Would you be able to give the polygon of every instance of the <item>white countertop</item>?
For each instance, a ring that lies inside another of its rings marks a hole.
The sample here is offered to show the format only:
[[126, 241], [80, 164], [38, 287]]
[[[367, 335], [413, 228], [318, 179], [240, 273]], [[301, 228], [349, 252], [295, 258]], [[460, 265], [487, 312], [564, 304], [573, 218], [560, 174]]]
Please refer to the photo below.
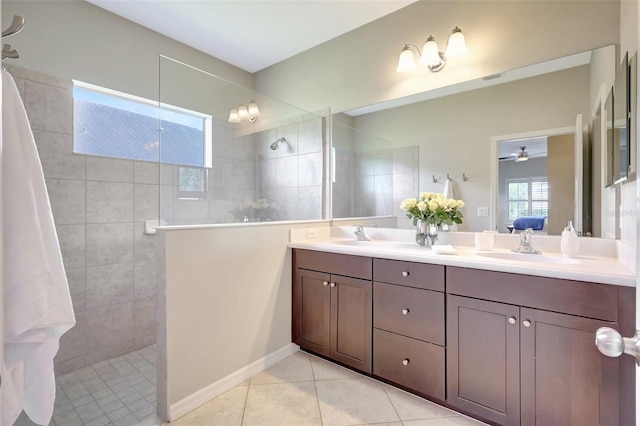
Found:
[[[415, 242], [407, 241], [407, 236], [413, 235], [407, 231], [394, 231], [398, 235], [402, 235], [400, 239], [378, 239], [372, 238], [371, 242], [358, 243], [347, 237], [348, 233], [333, 230], [320, 234], [309, 234], [299, 230], [292, 234], [288, 247], [295, 248], [407, 261], [445, 265], [520, 274], [635, 287], [636, 279], [635, 274], [627, 268], [614, 256], [598, 256], [591, 250], [585, 248], [577, 258], [565, 258], [556, 252], [542, 250], [544, 254], [532, 261], [530, 256], [526, 261], [520, 260], [502, 259], [488, 256], [510, 256], [511, 250], [500, 247], [505, 244], [496, 244], [496, 249], [488, 251], [476, 251], [473, 246], [457, 244], [452, 242], [468, 242], [469, 238], [454, 238], [447, 236], [440, 237], [444, 244], [450, 244], [456, 249], [456, 254], [436, 254], [428, 247], [418, 246]], [[308, 234], [315, 238], [307, 238]], [[605, 249], [601, 253], [608, 253]]]

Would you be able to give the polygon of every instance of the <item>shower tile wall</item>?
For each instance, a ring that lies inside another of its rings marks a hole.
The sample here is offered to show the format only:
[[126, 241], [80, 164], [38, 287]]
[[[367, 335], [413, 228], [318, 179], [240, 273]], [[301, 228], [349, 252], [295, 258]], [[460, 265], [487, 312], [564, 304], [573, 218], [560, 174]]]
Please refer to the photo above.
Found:
[[[256, 187], [258, 191], [258, 198], [265, 198], [270, 202], [275, 202], [279, 208], [272, 218], [276, 220], [309, 220], [322, 218], [322, 209], [323, 191], [322, 187], [323, 167], [323, 121], [322, 117], [314, 117], [259, 133], [255, 135], [255, 158], [258, 169]], [[279, 143], [276, 151], [270, 148], [271, 144], [282, 137], [286, 138], [286, 143]]]
[[358, 217], [392, 215], [402, 217], [406, 214], [398, 207], [402, 200], [409, 197], [416, 197], [418, 193], [418, 147], [413, 146], [403, 148], [357, 153], [353, 154], [345, 151], [336, 151], [336, 180], [333, 191], [333, 207], [334, 217]]
[[24, 102], [30, 120], [44, 172], [65, 266], [77, 322], [76, 326], [62, 337], [58, 354], [55, 360], [57, 374], [62, 374], [155, 343], [155, 303], [156, 269], [154, 236], [143, 235], [143, 221], [158, 218], [159, 164], [78, 155], [72, 154], [72, 82], [11, 66], [7, 69], [14, 76]]

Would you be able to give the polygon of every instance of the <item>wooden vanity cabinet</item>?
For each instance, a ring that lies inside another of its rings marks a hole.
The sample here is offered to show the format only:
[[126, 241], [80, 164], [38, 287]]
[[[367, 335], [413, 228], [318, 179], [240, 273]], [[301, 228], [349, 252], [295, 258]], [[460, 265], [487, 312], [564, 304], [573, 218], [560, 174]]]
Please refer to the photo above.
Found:
[[[447, 402], [457, 408], [498, 424], [511, 425], [619, 425], [619, 360], [601, 355], [594, 344], [595, 331], [600, 327], [606, 326], [618, 329], [618, 288], [613, 286], [450, 267], [447, 271]], [[554, 312], [546, 310], [560, 305], [573, 314]], [[497, 303], [507, 298], [511, 303]]]
[[[303, 348], [330, 358], [364, 372], [371, 373], [372, 331], [372, 301], [371, 258], [300, 250], [294, 250], [293, 317], [293, 341]], [[338, 272], [353, 274], [357, 276], [342, 276]]]
[[373, 259], [374, 292], [373, 368], [374, 375], [415, 392], [441, 401], [445, 401], [445, 321], [444, 266], [383, 259]]
[[[519, 308], [515, 306], [457, 296], [447, 294], [447, 334], [448, 342], [447, 365], [447, 402], [455, 407], [498, 424], [509, 425], [518, 425], [520, 420], [520, 376], [519, 372], [520, 350], [518, 324]], [[509, 323], [509, 318], [514, 318], [514, 324]]]

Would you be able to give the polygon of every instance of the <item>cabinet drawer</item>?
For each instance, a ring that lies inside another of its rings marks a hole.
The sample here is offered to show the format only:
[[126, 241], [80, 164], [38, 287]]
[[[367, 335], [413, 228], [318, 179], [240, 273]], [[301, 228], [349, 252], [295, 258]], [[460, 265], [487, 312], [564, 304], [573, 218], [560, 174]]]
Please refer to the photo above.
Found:
[[439, 346], [374, 328], [374, 366], [373, 371], [375, 375], [425, 395], [445, 401], [445, 349]]
[[431, 290], [444, 291], [444, 266], [383, 259], [374, 259], [373, 264], [373, 280], [378, 281]]
[[444, 346], [445, 340], [444, 317], [444, 293], [389, 284], [374, 282], [374, 327]]
[[600, 284], [560, 279], [472, 269], [457, 267], [447, 267], [447, 293], [510, 304], [610, 321], [617, 321], [618, 302], [617, 297], [617, 287], [612, 285]]
[[345, 276], [371, 280], [372, 276], [372, 259], [368, 257], [348, 255], [309, 250], [293, 249], [293, 257], [294, 267], [325, 272]]

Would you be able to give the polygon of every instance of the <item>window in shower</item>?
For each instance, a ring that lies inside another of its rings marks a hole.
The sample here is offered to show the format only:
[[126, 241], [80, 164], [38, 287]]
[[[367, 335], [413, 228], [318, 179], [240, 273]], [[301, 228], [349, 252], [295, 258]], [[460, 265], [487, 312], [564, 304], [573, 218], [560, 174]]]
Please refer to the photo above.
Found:
[[207, 168], [179, 166], [178, 171], [179, 185], [178, 198], [185, 200], [198, 200], [206, 198], [207, 190]]
[[151, 100], [74, 80], [73, 86], [74, 140], [74, 153], [167, 163], [195, 167], [211, 167], [212, 116], [174, 106], [162, 104]]

